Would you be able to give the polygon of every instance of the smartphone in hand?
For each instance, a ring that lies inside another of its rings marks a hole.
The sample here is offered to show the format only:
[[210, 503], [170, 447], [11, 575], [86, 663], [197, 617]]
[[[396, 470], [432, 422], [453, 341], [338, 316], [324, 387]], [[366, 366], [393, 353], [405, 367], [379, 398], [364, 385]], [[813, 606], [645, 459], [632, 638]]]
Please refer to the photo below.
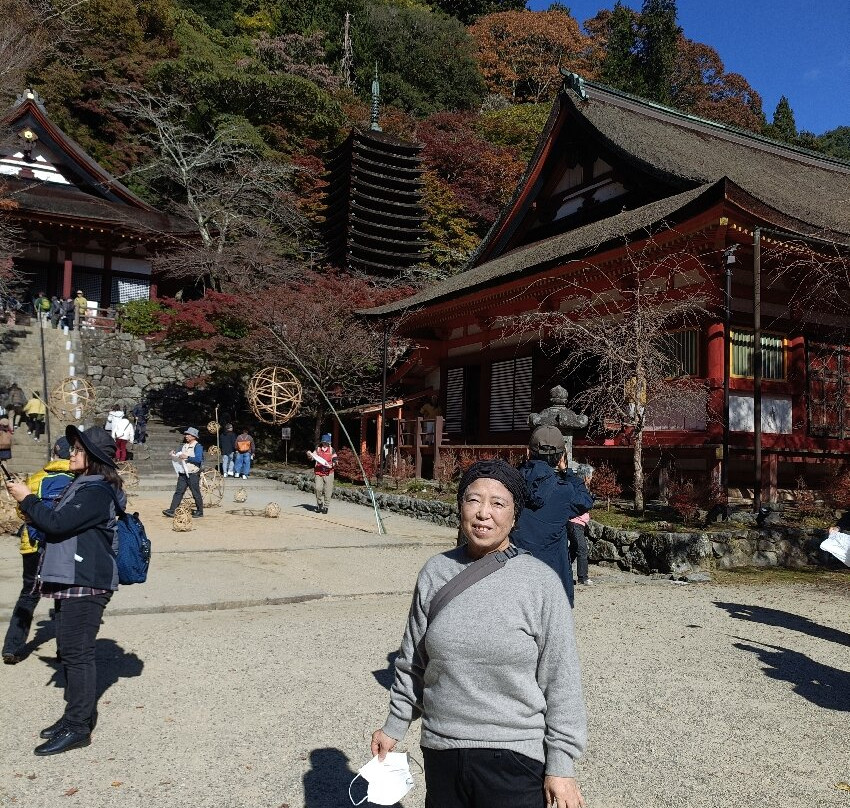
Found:
[[12, 475], [10, 474], [2, 460], [0, 460], [0, 467], [5, 477], [9, 481], [13, 481]]

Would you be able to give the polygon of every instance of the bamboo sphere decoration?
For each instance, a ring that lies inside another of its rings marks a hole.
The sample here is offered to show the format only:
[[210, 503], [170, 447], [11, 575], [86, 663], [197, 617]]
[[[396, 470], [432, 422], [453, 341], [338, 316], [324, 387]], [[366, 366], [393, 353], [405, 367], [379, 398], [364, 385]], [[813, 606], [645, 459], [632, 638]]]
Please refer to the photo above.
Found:
[[261, 370], [251, 378], [246, 392], [246, 396], [253, 413], [261, 422], [269, 424], [279, 424], [286, 423], [298, 413], [302, 398], [302, 387], [297, 378], [287, 368], [272, 366]]
[[208, 448], [207, 453], [211, 458], [216, 458], [220, 456], [220, 451], [219, 446], [213, 445]]
[[190, 515], [193, 507], [190, 503], [191, 501], [185, 500], [174, 510], [175, 516], [181, 515], [183, 516]]
[[220, 425], [216, 420], [211, 420], [207, 425], [207, 429], [211, 434], [215, 434], [220, 430]]
[[180, 513], [175, 512], [175, 516], [173, 518], [172, 530], [178, 532], [185, 532], [193, 530], [193, 520], [190, 512]]
[[234, 502], [241, 503], [245, 502], [247, 499], [247, 494], [244, 488], [239, 488], [234, 495]]
[[277, 503], [271, 502], [266, 505], [263, 513], [266, 517], [271, 518], [276, 518], [280, 516], [281, 510], [280, 506]]
[[128, 461], [118, 462], [117, 467], [118, 473], [122, 480], [125, 487], [134, 487], [138, 485], [140, 481], [138, 470], [132, 462]]
[[220, 472], [216, 469], [209, 469], [201, 472], [200, 486], [203, 502], [205, 507], [215, 507], [219, 506], [223, 498], [223, 481]]
[[5, 533], [12, 534], [16, 533], [20, 526], [22, 521], [16, 512], [15, 503], [5, 496], [0, 499], [0, 533]]
[[97, 398], [96, 389], [86, 378], [72, 376], [64, 379], [49, 392], [48, 408], [56, 417], [65, 422], [78, 422], [94, 412]]

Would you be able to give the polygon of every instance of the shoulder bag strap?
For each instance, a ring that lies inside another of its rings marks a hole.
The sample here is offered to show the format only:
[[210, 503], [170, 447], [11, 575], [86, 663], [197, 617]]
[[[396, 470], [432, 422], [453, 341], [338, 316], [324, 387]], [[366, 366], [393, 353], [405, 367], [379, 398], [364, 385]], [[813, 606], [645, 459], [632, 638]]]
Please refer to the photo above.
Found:
[[92, 485], [107, 489], [110, 493], [114, 502], [118, 516], [122, 518], [126, 516], [126, 512], [121, 506], [114, 488], [111, 484], [99, 481], [92, 483]]
[[464, 591], [491, 574], [502, 568], [510, 558], [528, 552], [513, 545], [509, 545], [505, 550], [491, 553], [472, 563], [444, 585], [436, 594], [429, 605], [428, 619], [429, 625], [443, 609], [456, 597]]

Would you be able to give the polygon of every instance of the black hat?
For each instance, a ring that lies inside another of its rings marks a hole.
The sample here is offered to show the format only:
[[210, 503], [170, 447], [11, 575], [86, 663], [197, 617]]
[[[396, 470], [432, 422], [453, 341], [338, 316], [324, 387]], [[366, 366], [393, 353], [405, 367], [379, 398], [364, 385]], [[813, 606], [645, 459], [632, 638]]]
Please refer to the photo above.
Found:
[[66, 429], [66, 437], [72, 445], [76, 439], [80, 442], [89, 456], [112, 468], [117, 468], [115, 462], [116, 444], [106, 430], [100, 427], [91, 427], [84, 431], [73, 425], [68, 425]]

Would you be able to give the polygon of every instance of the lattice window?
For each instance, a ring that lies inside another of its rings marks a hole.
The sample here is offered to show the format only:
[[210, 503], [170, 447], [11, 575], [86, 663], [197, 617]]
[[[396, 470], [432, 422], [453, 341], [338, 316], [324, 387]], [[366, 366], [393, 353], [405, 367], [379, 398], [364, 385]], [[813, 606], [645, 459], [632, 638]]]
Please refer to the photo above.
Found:
[[[753, 377], [754, 373], [753, 357], [755, 340], [753, 332], [732, 330], [731, 335], [731, 375], [738, 377]], [[763, 379], [781, 380], [785, 379], [786, 362], [785, 357], [785, 340], [781, 336], [762, 334], [761, 339], [762, 367], [762, 375]]]
[[444, 429], [446, 433], [458, 433], [462, 432], [463, 416], [464, 386], [464, 367], [447, 369], [446, 396], [446, 405]]
[[532, 401], [532, 356], [492, 363], [491, 369], [491, 381], [489, 427], [492, 432], [514, 431], [526, 429]]
[[665, 334], [661, 339], [661, 349], [669, 359], [669, 366], [668, 375], [672, 378], [684, 376], [699, 376], [698, 331], [695, 329], [688, 329]]
[[126, 303], [132, 300], [148, 300], [150, 297], [150, 278], [113, 277], [112, 281], [111, 296], [111, 304]]

